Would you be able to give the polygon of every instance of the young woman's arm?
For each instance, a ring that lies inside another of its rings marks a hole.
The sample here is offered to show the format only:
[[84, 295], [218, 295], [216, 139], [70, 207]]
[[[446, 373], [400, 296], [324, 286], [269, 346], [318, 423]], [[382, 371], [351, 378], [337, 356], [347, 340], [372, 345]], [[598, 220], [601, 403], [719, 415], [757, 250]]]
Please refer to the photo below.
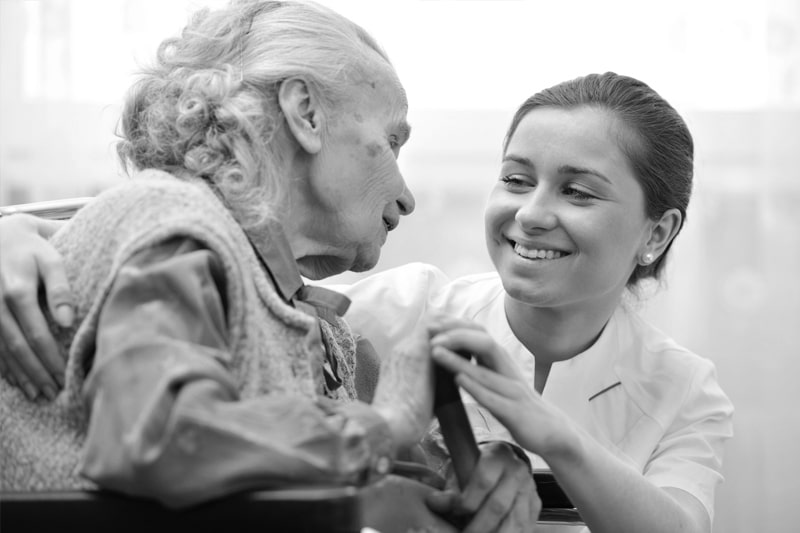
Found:
[[65, 223], [47, 220], [24, 214], [17, 214], [0, 219], [0, 316], [0, 374], [25, 391], [29, 398], [34, 399], [41, 393], [52, 400], [63, 384], [64, 360], [50, 331], [38, 298], [40, 287], [44, 289], [47, 310], [60, 326], [68, 327], [74, 319], [73, 299], [61, 257], [46, 240]]
[[[496, 442], [481, 445], [478, 462], [466, 487], [459, 491], [452, 479], [454, 489], [432, 494], [428, 502], [433, 509], [443, 514], [455, 512], [473, 516], [465, 525], [464, 533], [482, 533], [501, 531], [510, 533], [530, 531], [540, 512], [541, 504], [527, 463], [516, 454], [513, 447], [507, 443]], [[384, 356], [422, 324], [426, 324], [426, 318], [435, 305], [436, 295], [450, 280], [438, 269], [430, 265], [414, 263], [371, 275], [350, 286], [334, 286], [336, 290], [349, 296], [353, 300], [346, 317], [354, 331], [369, 339], [378, 357]], [[437, 464], [440, 460], [449, 461], [446, 451], [437, 445], [435, 453]]]
[[[698, 498], [678, 488], [661, 488], [618, 459], [555, 407], [545, 402], [530, 386], [519, 379], [520, 374], [513, 362], [484, 330], [463, 323], [454, 328], [452, 324], [432, 339], [434, 360], [457, 374], [456, 381], [506, 426], [520, 445], [542, 457], [549, 465], [559, 483], [570, 498], [593, 533], [616, 532], [679, 532], [708, 533], [711, 529], [709, 513]], [[723, 429], [727, 418], [710, 416], [698, 422], [713, 437], [717, 430]], [[453, 352], [466, 350], [475, 355], [481, 366], [471, 364]]]

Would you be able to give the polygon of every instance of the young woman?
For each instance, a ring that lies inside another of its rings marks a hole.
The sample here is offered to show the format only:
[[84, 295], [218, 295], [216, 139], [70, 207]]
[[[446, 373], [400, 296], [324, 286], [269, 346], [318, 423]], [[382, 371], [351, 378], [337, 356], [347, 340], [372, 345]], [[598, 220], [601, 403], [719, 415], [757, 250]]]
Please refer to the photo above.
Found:
[[[420, 316], [435, 312], [460, 320], [440, 320], [433, 358], [459, 374], [458, 381], [475, 399], [467, 402], [478, 439], [513, 439], [531, 452], [534, 467], [551, 469], [593, 532], [711, 531], [715, 488], [720, 481], [723, 444], [732, 434], [732, 405], [717, 383], [713, 364], [684, 348], [639, 317], [625, 301], [641, 282], [661, 275], [672, 242], [684, 224], [692, 186], [693, 141], [679, 114], [645, 83], [609, 72], [564, 82], [532, 96], [517, 110], [505, 139], [501, 169], [485, 210], [486, 243], [497, 272], [449, 280], [433, 266], [413, 264], [374, 275], [344, 290], [354, 301], [347, 318], [356, 331], [370, 339], [379, 353], [411, 334]], [[471, 365], [450, 351], [472, 352], [488, 370]]]

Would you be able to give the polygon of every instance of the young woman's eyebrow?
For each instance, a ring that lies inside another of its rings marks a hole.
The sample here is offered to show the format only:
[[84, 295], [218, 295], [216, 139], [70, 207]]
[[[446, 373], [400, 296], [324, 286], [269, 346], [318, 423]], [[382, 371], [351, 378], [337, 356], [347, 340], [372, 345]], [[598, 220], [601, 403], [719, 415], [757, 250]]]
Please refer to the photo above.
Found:
[[512, 154], [507, 154], [503, 157], [502, 162], [504, 163], [508, 162], [512, 162], [520, 164], [527, 167], [534, 168], [533, 162], [529, 159], [525, 157]]
[[599, 178], [610, 185], [613, 183], [607, 177], [600, 172], [590, 168], [584, 167], [578, 167], [571, 165], [561, 165], [558, 169], [559, 174], [576, 175], [586, 175], [584, 174], [592, 175]]

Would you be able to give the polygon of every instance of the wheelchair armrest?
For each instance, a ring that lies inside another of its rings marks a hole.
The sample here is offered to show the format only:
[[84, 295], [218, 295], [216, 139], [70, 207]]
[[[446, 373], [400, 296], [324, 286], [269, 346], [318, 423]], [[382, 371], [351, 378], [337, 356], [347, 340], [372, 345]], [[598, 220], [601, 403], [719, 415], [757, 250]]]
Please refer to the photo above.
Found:
[[[279, 490], [263, 490], [238, 494], [182, 510], [168, 509], [156, 501], [134, 498], [103, 490], [73, 491], [21, 492], [0, 491], [0, 529], [5, 533], [13, 533], [34, 531], [38, 533], [60, 533], [64, 531], [134, 533], [149, 533], [187, 531], [194, 533], [233, 531], [240, 533], [275, 531], [283, 533], [319, 532], [344, 533], [360, 533], [365, 526], [374, 525], [375, 513], [367, 508], [382, 503], [392, 505], [386, 497], [377, 497], [376, 486], [369, 485], [364, 487], [306, 488]], [[576, 509], [544, 506], [538, 524], [584, 525]], [[405, 488], [396, 494], [402, 495]]]
[[20, 213], [25, 213], [52, 220], [65, 220], [70, 218], [81, 208], [93, 198], [90, 197], [65, 199], [4, 206], [0, 206], [0, 217]]
[[287, 533], [325, 531], [341, 533], [358, 533], [362, 530], [361, 488], [350, 487], [254, 491], [235, 495], [184, 510], [172, 510], [154, 501], [139, 499], [100, 490], [47, 492], [0, 492], [0, 528], [5, 533], [35, 531], [40, 533], [74, 531], [85, 533], [114, 531], [120, 533], [151, 533], [162, 531], [173, 533], [180, 531], [205, 532], [235, 531], [239, 533], [271, 531], [279, 531]]

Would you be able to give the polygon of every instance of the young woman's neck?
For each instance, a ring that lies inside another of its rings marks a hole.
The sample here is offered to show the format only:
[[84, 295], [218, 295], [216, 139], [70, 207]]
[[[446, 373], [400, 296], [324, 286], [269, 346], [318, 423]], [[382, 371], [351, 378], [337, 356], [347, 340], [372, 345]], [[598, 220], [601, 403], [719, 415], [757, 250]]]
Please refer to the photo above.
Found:
[[594, 344], [619, 303], [619, 297], [594, 306], [586, 306], [585, 303], [555, 308], [551, 307], [537, 307], [515, 300], [506, 294], [505, 301], [505, 310], [508, 322], [515, 336], [535, 356], [536, 380], [535, 387], [541, 394], [552, 364], [570, 359], [583, 352]]

